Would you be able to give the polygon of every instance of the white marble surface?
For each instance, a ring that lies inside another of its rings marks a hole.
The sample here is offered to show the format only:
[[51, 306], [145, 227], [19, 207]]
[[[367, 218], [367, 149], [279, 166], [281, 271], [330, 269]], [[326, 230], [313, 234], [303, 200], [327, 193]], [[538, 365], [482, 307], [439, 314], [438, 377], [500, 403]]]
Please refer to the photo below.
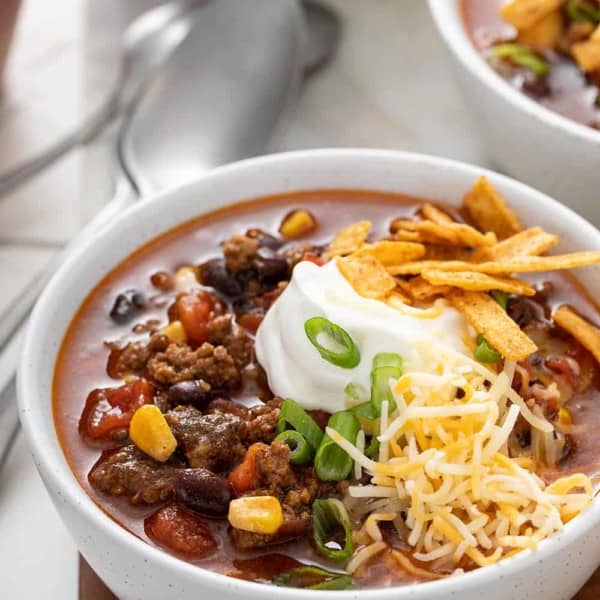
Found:
[[[442, 45], [436, 37], [423, 0], [327, 0], [343, 18], [344, 31], [339, 52], [334, 62], [308, 82], [300, 97], [296, 113], [276, 149], [291, 149], [321, 146], [366, 146], [405, 149], [439, 154], [485, 165], [486, 160], [474, 128], [448, 72]], [[56, 108], [49, 114], [26, 106], [32, 118], [19, 118], [8, 125], [0, 120], [0, 162], [4, 167], [17, 156], [10, 152], [27, 152], [31, 143], [43, 142], [48, 131], [73, 124], [107, 93], [117, 59], [115, 42], [128, 17], [124, 14], [150, 2], [109, 0], [65, 0], [51, 3], [46, 0], [25, 0], [26, 8], [19, 32], [16, 60], [11, 71], [12, 99], [38, 84], [33, 76], [41, 72], [42, 97]], [[110, 193], [110, 152], [105, 142], [72, 154], [46, 174], [0, 202], [0, 311], [24, 287], [61, 243], [73, 236], [92, 209], [107, 199]], [[76, 598], [76, 550], [50, 503], [23, 442], [19, 439], [0, 478], [0, 577], [2, 598], [69, 600]], [[32, 142], [30, 124], [39, 134]], [[10, 125], [10, 139], [3, 136]]]

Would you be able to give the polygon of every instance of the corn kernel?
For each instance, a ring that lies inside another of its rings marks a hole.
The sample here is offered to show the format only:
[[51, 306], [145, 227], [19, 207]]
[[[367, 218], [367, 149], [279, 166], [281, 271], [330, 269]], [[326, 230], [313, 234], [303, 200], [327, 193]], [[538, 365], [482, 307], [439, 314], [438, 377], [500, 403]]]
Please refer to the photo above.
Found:
[[164, 416], [156, 405], [148, 404], [139, 408], [134, 414], [131, 420], [129, 430], [130, 438], [139, 449], [159, 462], [165, 462], [173, 453], [177, 446], [177, 442]]
[[185, 330], [181, 321], [177, 320], [170, 323], [158, 332], [168, 337], [171, 342], [178, 344], [185, 344], [187, 341], [187, 336]]
[[289, 239], [296, 238], [309, 233], [315, 229], [317, 225], [317, 222], [311, 213], [305, 210], [296, 210], [286, 215], [280, 226], [279, 231], [284, 238]]
[[229, 507], [228, 519], [232, 527], [242, 530], [257, 533], [269, 535], [275, 533], [283, 523], [282, 507], [278, 499], [272, 496], [250, 496], [231, 500]]
[[573, 424], [572, 416], [569, 410], [565, 407], [560, 407], [558, 414], [558, 423], [563, 426], [568, 426]]

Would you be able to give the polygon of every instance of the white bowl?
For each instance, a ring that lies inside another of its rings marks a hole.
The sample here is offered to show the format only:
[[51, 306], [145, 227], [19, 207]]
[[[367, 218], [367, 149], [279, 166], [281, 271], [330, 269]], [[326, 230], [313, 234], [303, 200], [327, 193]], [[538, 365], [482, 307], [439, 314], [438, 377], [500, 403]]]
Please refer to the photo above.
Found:
[[[159, 234], [195, 216], [244, 199], [299, 190], [329, 188], [371, 189], [407, 194], [457, 204], [483, 169], [437, 158], [386, 151], [352, 150], [318, 150], [276, 155], [245, 161], [218, 169], [201, 179], [132, 207], [100, 234], [82, 241], [42, 294], [31, 317], [20, 367], [18, 387], [20, 417], [36, 463], [54, 503], [87, 561], [122, 600], [148, 600], [212, 598], [258, 600], [281, 598], [297, 599], [308, 598], [383, 600], [441, 600], [456, 596], [464, 600], [479, 600], [485, 594], [486, 600], [523, 599], [534, 596], [548, 600], [570, 598], [600, 564], [600, 504], [598, 500], [559, 534], [543, 542], [537, 550], [467, 574], [435, 582], [385, 589], [343, 592], [310, 592], [266, 586], [222, 576], [192, 565], [148, 545], [115, 523], [89, 498], [77, 482], [64, 457], [56, 435], [51, 407], [52, 379], [57, 352], [70, 321], [85, 296], [108, 271], [137, 248]], [[497, 174], [487, 173], [528, 225], [540, 225], [561, 235], [560, 251], [600, 247], [600, 232], [577, 215], [539, 192]], [[600, 292], [600, 268], [581, 269], [581, 276], [592, 291]]]
[[431, 13], [442, 38], [448, 47], [452, 65], [469, 109], [476, 118], [489, 155], [498, 167], [515, 177], [553, 196], [594, 223], [600, 226], [600, 132], [559, 115], [517, 90], [496, 73], [481, 56], [469, 37], [463, 18], [460, 0], [428, 0]]

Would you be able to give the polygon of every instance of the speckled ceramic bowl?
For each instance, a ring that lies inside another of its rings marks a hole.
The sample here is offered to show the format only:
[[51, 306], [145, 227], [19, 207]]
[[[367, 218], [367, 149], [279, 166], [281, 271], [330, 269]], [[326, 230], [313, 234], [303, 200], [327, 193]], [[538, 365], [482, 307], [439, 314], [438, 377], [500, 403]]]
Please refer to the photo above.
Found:
[[[100, 234], [82, 241], [44, 291], [33, 313], [26, 336], [18, 383], [20, 417], [37, 465], [53, 501], [86, 560], [122, 600], [197, 600], [203, 598], [258, 600], [297, 600], [311, 598], [377, 600], [444, 600], [455, 597], [464, 600], [523, 600], [527, 598], [554, 600], [570, 598], [600, 564], [600, 500], [567, 525], [563, 532], [541, 543], [538, 549], [458, 577], [402, 587], [340, 592], [312, 592], [272, 587], [231, 578], [191, 565], [141, 541], [113, 521], [86, 495], [68, 466], [56, 436], [51, 406], [52, 380], [57, 351], [73, 315], [90, 290], [112, 268], [141, 245], [169, 229], [197, 215], [248, 198], [307, 189], [332, 188], [368, 189], [407, 194], [458, 204], [482, 169], [432, 157], [384, 151], [354, 150], [319, 150], [268, 156], [223, 167], [198, 180], [133, 207]], [[539, 192], [494, 173], [487, 173], [527, 224], [544, 227], [562, 236], [559, 251], [600, 248], [600, 232], [568, 209]], [[600, 268], [580, 269], [580, 276], [593, 292], [600, 293]]]
[[449, 56], [457, 80], [464, 94], [465, 102], [476, 119], [490, 157], [501, 168], [513, 176], [553, 196], [597, 225], [600, 224], [600, 132], [555, 113], [516, 89], [493, 71], [474, 46], [466, 30], [461, 9], [461, 0], [428, 0], [431, 13], [438, 30], [449, 51]]

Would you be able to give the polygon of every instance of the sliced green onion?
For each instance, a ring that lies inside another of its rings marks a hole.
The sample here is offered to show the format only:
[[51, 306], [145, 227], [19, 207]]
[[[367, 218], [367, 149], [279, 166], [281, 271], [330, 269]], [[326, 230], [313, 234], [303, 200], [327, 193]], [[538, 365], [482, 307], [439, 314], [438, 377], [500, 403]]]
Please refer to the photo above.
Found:
[[314, 541], [319, 552], [328, 559], [335, 560], [348, 560], [353, 553], [352, 533], [348, 513], [340, 500], [331, 498], [315, 500], [312, 506], [312, 520]]
[[[352, 470], [353, 462], [352, 458], [327, 435], [324, 435], [320, 445], [316, 453], [314, 463], [315, 470], [318, 477], [321, 481], [341, 481], [347, 478]], [[332, 415], [328, 422], [328, 426], [338, 432], [346, 439], [353, 444], [356, 442], [356, 437], [360, 428], [360, 424], [357, 418], [350, 410], [338, 412]]]
[[353, 584], [352, 577], [347, 575], [333, 572], [314, 566], [301, 566], [282, 573], [275, 577], [272, 581], [274, 585], [285, 587], [290, 587], [306, 589], [327, 590], [344, 590], [349, 588]]
[[485, 338], [482, 334], [479, 334], [476, 339], [477, 346], [474, 352], [474, 356], [477, 361], [481, 363], [493, 363], [498, 362], [501, 358], [501, 354], [490, 346]]
[[293, 430], [286, 430], [276, 436], [275, 440], [285, 443], [290, 448], [289, 463], [296, 465], [304, 465], [310, 463], [313, 457], [314, 453], [310, 445], [300, 432]]
[[344, 389], [344, 393], [347, 399], [349, 399], [352, 404], [355, 405], [365, 402], [369, 400], [369, 393], [367, 389], [359, 383], [351, 382], [346, 385]]
[[374, 459], [379, 455], [380, 445], [379, 439], [375, 436], [372, 436], [369, 444], [365, 450], [365, 455], [369, 458]]
[[282, 404], [276, 430], [278, 434], [284, 432], [288, 423], [301, 434], [310, 445], [313, 451], [317, 450], [322, 440], [324, 433], [308, 413], [297, 403], [293, 400], [288, 398]]
[[372, 402], [368, 401], [358, 405], [352, 408], [351, 411], [360, 419], [371, 420], [375, 420], [379, 418], [375, 413]]
[[492, 290], [490, 293], [491, 296], [506, 312], [508, 303], [508, 295], [506, 292], [499, 290]]
[[[323, 317], [314, 317], [305, 321], [304, 328], [307, 336], [310, 341], [324, 359], [333, 364], [342, 368], [350, 369], [356, 367], [360, 361], [360, 354], [356, 345], [349, 334], [342, 328], [334, 323]], [[323, 345], [317, 338], [327, 336], [332, 345], [338, 348], [337, 350], [330, 349]]]
[[374, 413], [378, 418], [381, 414], [382, 403], [386, 400], [388, 401], [388, 411], [391, 412], [396, 409], [396, 405], [392, 391], [389, 384], [391, 378], [397, 379], [403, 374], [403, 362], [400, 355], [393, 353], [378, 353], [373, 360], [373, 365], [371, 373], [371, 401]]
[[530, 69], [537, 77], [545, 77], [550, 71], [550, 66], [545, 60], [534, 53], [531, 49], [526, 46], [514, 43], [502, 43], [493, 47], [492, 51], [494, 56], [503, 59], [507, 59], [515, 64]]
[[596, 25], [600, 23], [600, 9], [589, 2], [582, 0], [569, 0], [567, 3], [565, 8], [567, 15], [571, 21], [592, 23], [592, 25]]

